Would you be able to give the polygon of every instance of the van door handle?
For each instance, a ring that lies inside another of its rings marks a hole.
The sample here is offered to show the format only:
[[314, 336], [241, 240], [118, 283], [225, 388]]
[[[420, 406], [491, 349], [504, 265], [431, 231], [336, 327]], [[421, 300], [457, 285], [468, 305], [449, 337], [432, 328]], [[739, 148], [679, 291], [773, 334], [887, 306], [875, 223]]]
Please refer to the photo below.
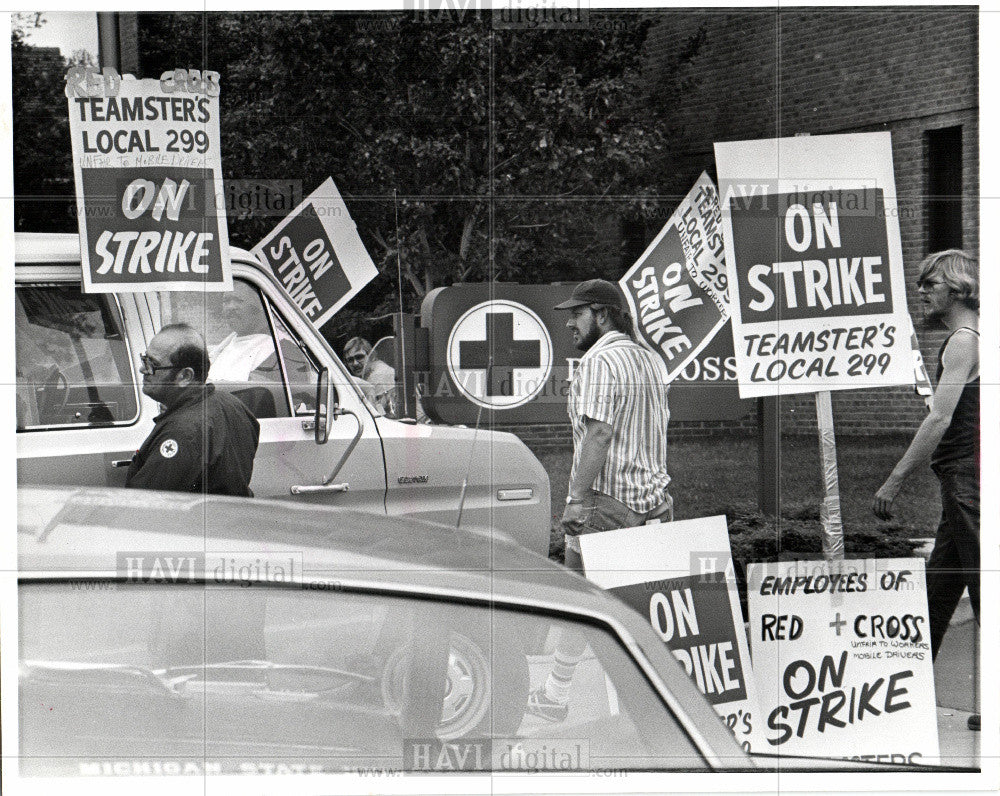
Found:
[[349, 415], [354, 417], [357, 422], [357, 429], [353, 438], [341, 456], [330, 475], [321, 485], [290, 485], [290, 491], [292, 495], [323, 493], [333, 493], [346, 492], [350, 489], [348, 482], [338, 483], [332, 483], [351, 454], [362, 438], [364, 430], [364, 423], [361, 417], [349, 409], [337, 409], [334, 416]]
[[292, 495], [322, 493], [331, 492], [336, 493], [349, 491], [349, 484], [345, 482], [343, 483], [320, 485], [291, 485], [290, 490]]
[[130, 466], [133, 460], [132, 458], [127, 459], [111, 460], [111, 466], [115, 468], [122, 468]]

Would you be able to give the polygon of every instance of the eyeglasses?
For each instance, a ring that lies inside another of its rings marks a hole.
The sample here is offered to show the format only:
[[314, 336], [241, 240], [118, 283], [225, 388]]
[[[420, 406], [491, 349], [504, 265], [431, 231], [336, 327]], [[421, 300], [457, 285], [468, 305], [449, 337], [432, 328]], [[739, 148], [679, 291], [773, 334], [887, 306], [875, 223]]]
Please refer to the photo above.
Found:
[[140, 355], [140, 360], [142, 372], [152, 375], [156, 373], [156, 371], [161, 370], [176, 369], [182, 366], [179, 366], [170, 364], [164, 365], [157, 363], [145, 354]]

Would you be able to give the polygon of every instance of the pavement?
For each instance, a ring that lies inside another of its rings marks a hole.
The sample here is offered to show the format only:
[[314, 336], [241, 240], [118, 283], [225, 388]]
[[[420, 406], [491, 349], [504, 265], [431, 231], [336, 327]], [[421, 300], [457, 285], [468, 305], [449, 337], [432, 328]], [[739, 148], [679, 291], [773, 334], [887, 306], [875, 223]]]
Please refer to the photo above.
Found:
[[979, 628], [975, 621], [968, 598], [964, 596], [953, 617], [934, 664], [935, 688], [937, 705], [939, 744], [942, 764], [979, 767], [981, 732], [969, 731], [966, 723], [970, 714], [981, 712], [978, 663], [979, 655]]
[[[935, 691], [937, 704], [939, 743], [942, 764], [948, 764], [978, 767], [982, 732], [970, 731], [967, 726], [968, 715], [981, 712], [979, 666], [979, 627], [975, 622], [967, 592], [962, 598], [954, 614], [934, 664]], [[913, 553], [927, 558], [933, 548], [934, 538], [918, 540], [924, 543]]]

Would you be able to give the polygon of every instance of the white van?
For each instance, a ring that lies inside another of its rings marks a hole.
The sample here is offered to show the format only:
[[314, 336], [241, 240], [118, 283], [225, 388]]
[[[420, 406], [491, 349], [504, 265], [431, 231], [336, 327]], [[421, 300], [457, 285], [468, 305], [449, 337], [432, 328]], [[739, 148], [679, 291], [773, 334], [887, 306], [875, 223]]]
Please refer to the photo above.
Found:
[[15, 305], [18, 482], [24, 484], [123, 485], [130, 459], [151, 430], [159, 406], [140, 391], [139, 360], [155, 331], [168, 323], [187, 322], [204, 333], [212, 362], [209, 381], [241, 398], [258, 417], [261, 429], [251, 488], [256, 496], [307, 501], [501, 532], [527, 548], [546, 555], [551, 521], [549, 480], [540, 463], [519, 439], [509, 434], [474, 429], [415, 424], [386, 417], [366, 400], [343, 364], [266, 269], [249, 252], [231, 247], [234, 289], [230, 294], [199, 291], [82, 293], [79, 242], [75, 234], [16, 234]]

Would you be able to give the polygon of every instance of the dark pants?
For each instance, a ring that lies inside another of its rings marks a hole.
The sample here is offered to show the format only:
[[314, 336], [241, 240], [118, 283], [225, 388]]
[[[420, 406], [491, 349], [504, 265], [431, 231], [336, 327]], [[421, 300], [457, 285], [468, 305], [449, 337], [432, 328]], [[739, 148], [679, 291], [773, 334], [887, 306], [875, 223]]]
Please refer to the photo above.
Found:
[[978, 469], [975, 463], [960, 463], [935, 472], [941, 486], [942, 515], [933, 550], [927, 564], [927, 591], [932, 657], [936, 656], [953, 614], [964, 591], [967, 587], [975, 618], [979, 623], [980, 545], [980, 497]]
[[668, 493], [664, 502], [647, 513], [635, 512], [623, 503], [607, 495], [591, 490], [584, 504], [584, 514], [582, 522], [571, 526], [563, 523], [565, 543], [565, 566], [582, 574], [583, 569], [578, 536], [585, 534], [638, 526], [652, 519], [659, 519], [665, 523], [673, 520], [673, 506], [671, 497]]

